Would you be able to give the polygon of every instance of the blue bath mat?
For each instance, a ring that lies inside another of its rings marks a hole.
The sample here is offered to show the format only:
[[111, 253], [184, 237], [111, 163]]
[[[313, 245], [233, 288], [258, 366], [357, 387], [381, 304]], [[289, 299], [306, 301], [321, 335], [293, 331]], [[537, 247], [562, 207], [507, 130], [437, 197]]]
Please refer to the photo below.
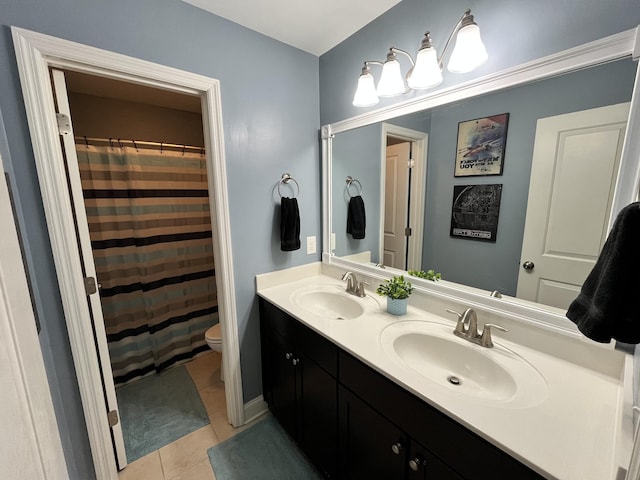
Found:
[[245, 480], [249, 479], [272, 480], [321, 480], [320, 476], [294, 443], [280, 426], [275, 418], [270, 415], [268, 417], [222, 443], [211, 448], [207, 452], [217, 480]]
[[168, 444], [210, 423], [208, 416], [194, 383], [184, 366], [178, 366], [129, 384], [117, 388], [116, 391], [128, 462], [131, 462]]

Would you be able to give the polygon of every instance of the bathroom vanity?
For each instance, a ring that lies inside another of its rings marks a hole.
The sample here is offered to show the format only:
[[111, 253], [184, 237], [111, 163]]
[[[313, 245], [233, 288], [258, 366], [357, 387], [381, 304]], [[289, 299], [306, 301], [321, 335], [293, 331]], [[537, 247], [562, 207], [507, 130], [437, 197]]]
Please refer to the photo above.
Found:
[[[375, 295], [373, 283], [364, 299], [345, 293], [340, 271], [328, 265], [313, 264], [256, 277], [260, 306], [264, 397], [271, 411], [325, 478], [454, 479], [615, 479], [621, 461], [622, 435], [624, 353], [582, 340], [576, 340], [478, 310], [478, 324], [501, 323], [509, 332], [494, 332], [494, 349], [473, 344], [452, 334], [456, 323], [444, 309], [451, 308], [459, 311], [465, 307], [419, 293], [412, 295], [407, 315], [398, 317], [385, 313], [384, 299]], [[451, 382], [449, 376], [457, 376], [458, 384]], [[362, 278], [370, 283], [376, 279]]]

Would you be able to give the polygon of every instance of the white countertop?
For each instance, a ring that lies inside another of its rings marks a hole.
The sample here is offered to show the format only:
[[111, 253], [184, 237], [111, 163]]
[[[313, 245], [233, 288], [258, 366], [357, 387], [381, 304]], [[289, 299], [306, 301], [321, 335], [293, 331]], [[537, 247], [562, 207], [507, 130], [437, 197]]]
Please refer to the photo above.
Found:
[[[494, 332], [494, 343], [515, 352], [538, 370], [547, 382], [549, 395], [539, 404], [526, 408], [518, 408], [504, 404], [481, 402], [424, 379], [385, 352], [380, 337], [382, 330], [392, 324], [409, 320], [424, 320], [455, 325], [452, 319], [410, 306], [406, 315], [398, 317], [386, 313], [386, 299], [375, 294], [373, 285], [369, 287], [369, 295], [360, 301], [366, 310], [365, 314], [353, 320], [326, 319], [309, 313], [291, 300], [295, 291], [317, 285], [345, 285], [336, 277], [322, 274], [321, 267], [313, 265], [257, 276], [258, 294], [387, 377], [549, 479], [568, 480], [602, 480], [613, 479], [619, 463], [619, 429], [622, 405], [622, 374], [624, 363], [624, 354], [571, 339], [562, 340], [548, 332], [535, 332], [534, 327], [519, 325], [508, 320], [498, 322], [509, 328], [510, 333]], [[478, 327], [496, 318], [486, 318], [478, 311]]]

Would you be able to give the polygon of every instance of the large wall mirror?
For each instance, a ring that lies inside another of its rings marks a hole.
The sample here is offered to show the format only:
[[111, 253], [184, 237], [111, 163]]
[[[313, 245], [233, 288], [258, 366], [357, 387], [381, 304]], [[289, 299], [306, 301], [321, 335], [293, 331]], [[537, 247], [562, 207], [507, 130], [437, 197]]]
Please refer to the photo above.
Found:
[[[429, 101], [391, 107], [374, 114], [323, 127], [326, 175], [325, 260], [368, 270], [385, 266], [385, 272], [432, 269], [441, 273], [448, 292], [457, 291], [480, 298], [499, 291], [502, 303], [528, 305], [561, 317], [594, 264], [616, 210], [637, 198], [638, 154], [637, 105], [632, 102], [638, 62], [631, 58], [630, 44], [618, 41], [616, 53], [606, 50], [594, 52], [593, 44], [582, 48], [590, 52], [588, 61], [574, 48], [575, 61], [567, 61], [567, 54], [539, 61], [540, 68], [531, 66], [498, 77], [503, 89], [486, 79]], [[347, 233], [349, 204], [356, 195], [362, 197], [366, 213], [366, 231], [363, 239]], [[456, 166], [463, 157], [478, 167], [472, 176]], [[499, 159], [501, 173], [486, 175], [487, 165]], [[459, 137], [459, 130], [470, 125], [473, 132]], [[416, 284], [438, 289], [432, 283], [417, 280]], [[627, 32], [629, 39], [635, 38], [635, 32]]]

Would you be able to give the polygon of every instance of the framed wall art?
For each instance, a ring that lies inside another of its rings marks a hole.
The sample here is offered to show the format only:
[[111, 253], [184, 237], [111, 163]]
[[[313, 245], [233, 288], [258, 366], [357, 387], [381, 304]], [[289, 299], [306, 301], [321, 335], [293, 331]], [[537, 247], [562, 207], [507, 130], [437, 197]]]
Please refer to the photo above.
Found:
[[502, 184], [493, 184], [489, 185], [454, 185], [450, 232], [450, 236], [495, 242], [496, 240], [500, 207]]
[[458, 126], [457, 146], [456, 150], [455, 177], [497, 175], [502, 175], [503, 169], [509, 113], [501, 114], [460, 122]]

